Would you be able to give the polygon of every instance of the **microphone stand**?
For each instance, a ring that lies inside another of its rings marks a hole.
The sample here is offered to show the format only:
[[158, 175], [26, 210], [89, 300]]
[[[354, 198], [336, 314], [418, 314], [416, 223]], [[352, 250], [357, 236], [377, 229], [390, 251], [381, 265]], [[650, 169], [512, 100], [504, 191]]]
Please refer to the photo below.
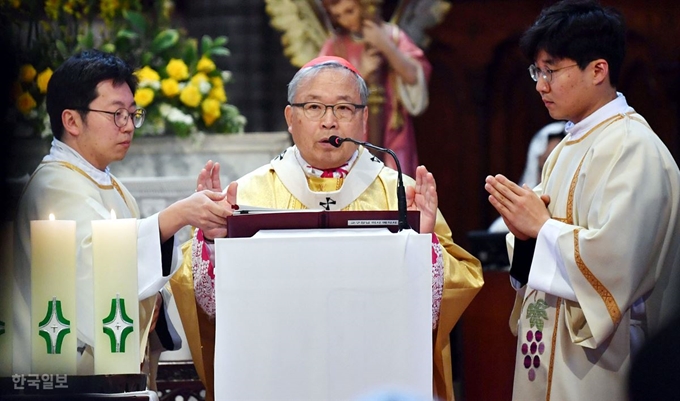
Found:
[[394, 160], [397, 167], [398, 178], [397, 181], [397, 190], [398, 210], [399, 220], [398, 227], [399, 231], [411, 228], [407, 220], [407, 209], [405, 191], [405, 187], [403, 183], [403, 176], [399, 160], [396, 154], [390, 149], [377, 146], [370, 143], [349, 138], [341, 138], [334, 135], [329, 138], [329, 143], [334, 146], [337, 147], [341, 146], [343, 142], [347, 141], [359, 145], [361, 145], [367, 148], [390, 154]]

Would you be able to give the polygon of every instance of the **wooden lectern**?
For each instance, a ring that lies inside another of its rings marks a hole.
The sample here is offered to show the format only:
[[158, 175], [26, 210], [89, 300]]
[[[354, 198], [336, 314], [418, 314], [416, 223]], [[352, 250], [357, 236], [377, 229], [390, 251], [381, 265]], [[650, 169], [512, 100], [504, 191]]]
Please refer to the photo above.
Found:
[[[394, 233], [384, 228], [315, 228], [297, 229], [289, 227], [281, 230], [261, 230], [251, 237], [217, 239], [216, 244], [215, 288], [216, 293], [215, 395], [218, 400], [342, 400], [355, 399], [379, 392], [396, 392], [403, 395], [432, 398], [432, 359], [431, 236], [410, 230]], [[396, 212], [387, 217], [359, 212], [290, 212], [287, 217], [293, 214], [303, 228], [311, 221], [350, 220], [359, 215], [364, 223], [398, 220]], [[233, 223], [252, 225], [255, 220], [270, 220], [279, 218], [276, 213], [268, 216], [258, 214], [229, 219]], [[333, 215], [323, 219], [321, 213]]]

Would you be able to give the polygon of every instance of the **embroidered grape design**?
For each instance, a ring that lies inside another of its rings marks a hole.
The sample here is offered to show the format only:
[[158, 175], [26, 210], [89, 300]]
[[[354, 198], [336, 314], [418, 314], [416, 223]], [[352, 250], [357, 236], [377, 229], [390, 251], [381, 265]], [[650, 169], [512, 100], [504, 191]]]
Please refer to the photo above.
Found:
[[542, 342], [543, 336], [542, 331], [536, 330], [535, 331], [529, 330], [526, 335], [526, 342], [522, 342], [521, 351], [524, 356], [524, 360], [523, 362], [525, 369], [528, 369], [528, 378], [530, 381], [534, 381], [536, 377], [536, 373], [535, 369], [539, 368], [541, 363], [540, 356], [545, 352], [545, 343]]
[[536, 330], [528, 330], [525, 337], [526, 341], [521, 344], [521, 351], [524, 356], [523, 365], [528, 371], [528, 379], [533, 382], [536, 377], [536, 369], [540, 368], [541, 362], [540, 356], [545, 352], [545, 343], [543, 343], [543, 334], [544, 320], [548, 320], [546, 309], [548, 305], [542, 298], [536, 302], [528, 305], [526, 316], [530, 323], [531, 328], [536, 327]]

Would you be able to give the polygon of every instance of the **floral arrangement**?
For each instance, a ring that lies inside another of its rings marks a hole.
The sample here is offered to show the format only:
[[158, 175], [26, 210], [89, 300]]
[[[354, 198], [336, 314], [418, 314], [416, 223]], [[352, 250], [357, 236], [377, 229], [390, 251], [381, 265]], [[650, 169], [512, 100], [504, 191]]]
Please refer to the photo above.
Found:
[[215, 58], [229, 55], [224, 36], [213, 38], [204, 35], [200, 41], [187, 35], [185, 31], [170, 26], [170, 16], [174, 8], [171, 0], [40, 0], [34, 1], [0, 0], [0, 23], [11, 27], [16, 48], [21, 50], [19, 56], [19, 75], [13, 91], [16, 109], [10, 111], [8, 118], [20, 132], [38, 132], [43, 137], [51, 135], [45, 103], [47, 85], [54, 70], [71, 55], [83, 49], [94, 48], [113, 53], [140, 68], [135, 72], [139, 79], [139, 86], [134, 96], [138, 106], [147, 109], [147, 117], [144, 125], [136, 130], [136, 134], [147, 135], [170, 133], [180, 136], [188, 136], [196, 132], [215, 133], [232, 133], [243, 132], [246, 120], [235, 106], [228, 103], [225, 86], [231, 79], [231, 72], [220, 70], [215, 63]]

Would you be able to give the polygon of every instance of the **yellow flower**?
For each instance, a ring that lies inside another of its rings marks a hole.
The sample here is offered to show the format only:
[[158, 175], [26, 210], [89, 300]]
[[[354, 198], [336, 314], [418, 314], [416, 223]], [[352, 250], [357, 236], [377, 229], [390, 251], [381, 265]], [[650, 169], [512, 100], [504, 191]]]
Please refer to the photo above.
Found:
[[56, 21], [59, 15], [60, 6], [60, 0], [46, 0], [45, 3], [44, 9], [49, 18]]
[[36, 102], [29, 92], [25, 92], [20, 95], [16, 102], [16, 107], [21, 113], [26, 114], [37, 106]]
[[192, 107], [197, 107], [201, 101], [202, 98], [199, 90], [196, 86], [192, 85], [186, 85], [184, 89], [180, 92], [180, 101], [187, 106]]
[[170, 78], [161, 80], [161, 90], [164, 95], [170, 98], [175, 97], [180, 91], [178, 82], [175, 79]]
[[210, 78], [210, 81], [213, 88], [216, 87], [222, 87], [223, 89], [223, 81], [221, 77], [217, 76]]
[[21, 0], [11, 0], [11, 7], [15, 9], [19, 9], [21, 5]]
[[48, 67], [39, 74], [38, 75], [37, 80], [37, 84], [41, 94], [47, 94], [48, 84], [53, 74], [53, 73], [52, 69]]
[[197, 70], [205, 73], [209, 73], [215, 70], [216, 66], [214, 62], [212, 60], [205, 56], [203, 56], [198, 62], [197, 66]]
[[227, 97], [224, 88], [220, 86], [221, 87], [213, 87], [209, 93], [207, 97], [218, 100], [220, 102], [224, 103], [227, 101]]
[[160, 75], [154, 70], [148, 66], [144, 66], [143, 68], [135, 72], [135, 75], [139, 78], [140, 83], [147, 82], [156, 82], [160, 81]]
[[206, 74], [202, 72], [198, 72], [191, 78], [190, 83], [198, 87], [203, 82], [208, 82], [208, 78]]
[[24, 83], [28, 83], [32, 82], [35, 78], [37, 72], [34, 67], [30, 64], [25, 64], [20, 67], [19, 75], [20, 81]]
[[202, 116], [203, 120], [208, 127], [212, 125], [221, 115], [220, 104], [218, 100], [208, 98], [202, 102], [201, 106], [202, 110]]
[[79, 19], [86, 15], [90, 14], [90, 5], [88, 4], [88, 0], [64, 0], [62, 8], [64, 12], [74, 16], [75, 18]]
[[121, 6], [119, 0], [101, 0], [100, 2], [101, 16], [107, 23], [111, 23], [111, 21], [115, 16], [117, 11]]
[[141, 107], [147, 107], [153, 100], [155, 95], [153, 89], [149, 88], [140, 88], [135, 91], [134, 99], [136, 104]]
[[169, 62], [166, 67], [166, 71], [170, 78], [173, 78], [179, 81], [187, 79], [189, 76], [189, 71], [187, 66], [183, 60], [179, 59], [172, 58]]

